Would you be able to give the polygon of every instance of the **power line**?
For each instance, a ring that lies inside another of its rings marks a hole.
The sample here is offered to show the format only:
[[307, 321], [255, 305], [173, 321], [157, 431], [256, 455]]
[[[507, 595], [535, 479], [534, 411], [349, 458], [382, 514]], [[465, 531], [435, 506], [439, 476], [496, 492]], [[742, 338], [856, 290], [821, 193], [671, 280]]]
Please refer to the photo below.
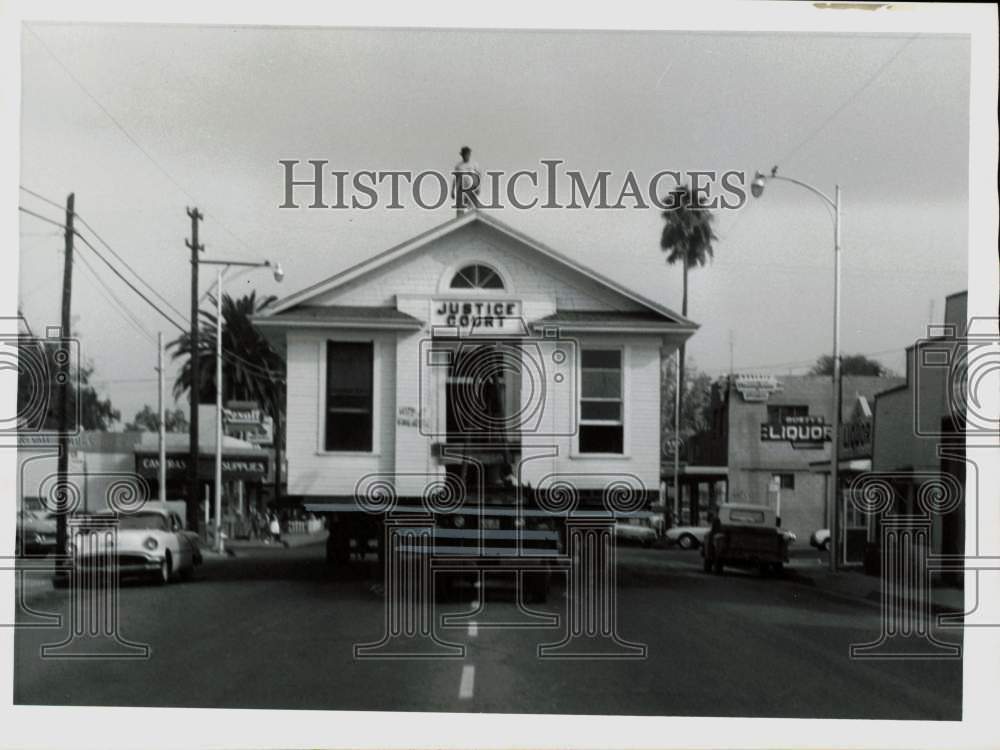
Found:
[[63, 222], [52, 219], [28, 209], [22, 206], [18, 206], [18, 210], [24, 213], [40, 220], [59, 227], [65, 231], [65, 226]]
[[[139, 274], [80, 214], [75, 212], [74, 216], [118, 261], [158, 299], [186, 324], [188, 323], [184, 315]], [[26, 193], [57, 208], [61, 208], [60, 204], [45, 196], [22, 185], [18, 185], [20, 189]]]
[[104, 280], [97, 273], [85, 256], [79, 256], [82, 263], [94, 279], [98, 285], [100, 285], [108, 296], [115, 304], [112, 305], [133, 328], [152, 343], [156, 341], [152, 335], [132, 313], [128, 309], [124, 303], [118, 298]]
[[[806, 360], [790, 361], [758, 365], [754, 366], [738, 366], [734, 368], [736, 372], [745, 371], [766, 370], [787, 367], [791, 368], [812, 366], [816, 364], [816, 359]], [[896, 347], [891, 349], [871, 352], [866, 352], [856, 353], [862, 356], [869, 357], [873, 357], [905, 351], [905, 347]], [[728, 372], [729, 367], [721, 367], [719, 368], [707, 368], [712, 371]], [[842, 356], [855, 356], [855, 354], [851, 354]]]
[[75, 236], [79, 237], [84, 244], [117, 276], [134, 292], [139, 296], [151, 307], [170, 323], [182, 331], [186, 330], [183, 326], [179, 324], [150, 299], [128, 279], [109, 261], [98, 251], [88, 239], [78, 232], [74, 232]]
[[871, 85], [902, 53], [920, 35], [914, 35], [906, 40], [872, 75], [813, 130], [808, 134], [780, 159], [776, 163], [782, 165], [811, 140], [826, 128], [829, 123], [834, 119]]
[[[197, 199], [164, 167], [152, 155], [96, 97], [84, 85], [72, 71], [51, 49], [29, 24], [23, 25], [41, 45], [46, 52], [63, 70], [67, 75], [88, 98], [102, 111], [115, 126], [170, 182], [193, 203], [198, 203]], [[256, 252], [243, 240], [224, 224], [218, 216], [213, 213], [214, 218], [221, 228], [242, 246], [252, 252]]]
[[150, 284], [143, 279], [134, 268], [131, 267], [120, 254], [115, 251], [110, 245], [98, 232], [91, 227], [87, 221], [77, 214], [77, 218], [83, 226], [87, 228], [108, 251], [138, 279], [161, 301], [175, 314], [180, 318], [183, 323], [187, 324], [188, 322], [184, 315], [164, 297]]

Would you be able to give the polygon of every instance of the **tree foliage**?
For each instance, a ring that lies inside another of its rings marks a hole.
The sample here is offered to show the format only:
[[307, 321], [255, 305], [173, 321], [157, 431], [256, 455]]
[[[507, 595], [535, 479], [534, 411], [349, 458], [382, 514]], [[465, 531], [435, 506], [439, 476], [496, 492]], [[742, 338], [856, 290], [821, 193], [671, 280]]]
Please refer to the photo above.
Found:
[[[884, 365], [861, 354], [841, 355], [841, 375], [872, 376], [884, 377], [892, 374]], [[833, 376], [833, 356], [825, 354], [820, 356], [810, 371], [810, 375], [827, 376]]]
[[72, 347], [60, 340], [42, 340], [27, 336], [18, 338], [18, 385], [17, 398], [19, 431], [27, 433], [43, 431], [54, 432], [59, 430], [62, 411], [60, 383], [65, 375], [69, 384], [67, 429], [73, 433], [81, 429], [107, 431], [120, 419], [120, 411], [114, 408], [109, 398], [102, 398], [90, 381], [95, 370], [92, 365], [74, 360]]
[[[160, 426], [159, 413], [146, 403], [141, 411], [137, 412], [132, 422], [126, 423], [125, 431], [135, 431], [158, 432]], [[167, 432], [184, 432], [190, 427], [185, 412], [181, 409], [165, 409], [164, 416], [165, 428]]]
[[[226, 294], [222, 298], [223, 332], [223, 401], [236, 400], [257, 402], [272, 418], [278, 418], [277, 411], [284, 400], [285, 361], [252, 323], [250, 317], [275, 301], [273, 296], [258, 300], [255, 291], [236, 300]], [[198, 403], [214, 403], [216, 394], [216, 332], [215, 299], [211, 310], [200, 310], [199, 342], [200, 364], [199, 368]], [[189, 332], [184, 332], [167, 346], [174, 360], [184, 359], [173, 389], [175, 399], [190, 391], [193, 379], [191, 364], [191, 342]]]

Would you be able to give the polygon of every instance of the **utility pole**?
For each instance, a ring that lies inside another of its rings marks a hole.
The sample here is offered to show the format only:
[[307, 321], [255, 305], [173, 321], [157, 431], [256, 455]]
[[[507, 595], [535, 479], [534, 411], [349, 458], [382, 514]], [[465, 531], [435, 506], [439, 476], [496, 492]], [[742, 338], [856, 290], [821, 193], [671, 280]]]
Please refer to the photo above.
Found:
[[216, 551], [221, 554], [224, 550], [222, 535], [222, 505], [223, 483], [222, 461], [223, 451], [223, 421], [222, 416], [223, 386], [222, 350], [223, 316], [222, 302], [223, 292], [223, 267], [219, 267], [217, 271], [216, 310], [216, 367], [215, 388], [216, 392], [215, 453], [215, 471], [214, 475], [215, 495], [215, 520], [214, 527]]
[[158, 332], [158, 405], [159, 427], [159, 459], [158, 482], [159, 488], [158, 497], [160, 502], [164, 502], [167, 498], [166, 493], [166, 448], [165, 425], [165, 385], [164, 362], [164, 340], [162, 332]]
[[731, 378], [734, 374], [734, 343], [733, 332], [731, 328], [729, 331], [729, 374]]
[[189, 396], [190, 410], [190, 435], [188, 472], [187, 522], [191, 530], [198, 531], [199, 517], [199, 447], [198, 443], [199, 429], [198, 409], [200, 400], [199, 323], [198, 314], [198, 284], [199, 252], [204, 251], [204, 245], [199, 244], [198, 235], [199, 222], [205, 217], [196, 208], [186, 208], [187, 214], [191, 220], [191, 239], [184, 242], [191, 251], [191, 265], [192, 269], [191, 282], [190, 356], [191, 384]]
[[[69, 439], [70, 382], [71, 374], [69, 357], [64, 357], [59, 367], [59, 419], [58, 438], [59, 448], [57, 468], [57, 487], [66, 488], [68, 479]], [[64, 236], [64, 270], [61, 306], [61, 335], [65, 341], [71, 336], [71, 309], [74, 236], [75, 194], [70, 193], [67, 198], [65, 215]], [[57, 547], [57, 554], [66, 554], [68, 538], [67, 529], [67, 514], [69, 510], [68, 506], [57, 509], [56, 543]], [[56, 573], [56, 586], [66, 581], [66, 573], [61, 571]], [[71, 493], [65, 492], [64, 496], [68, 499]]]

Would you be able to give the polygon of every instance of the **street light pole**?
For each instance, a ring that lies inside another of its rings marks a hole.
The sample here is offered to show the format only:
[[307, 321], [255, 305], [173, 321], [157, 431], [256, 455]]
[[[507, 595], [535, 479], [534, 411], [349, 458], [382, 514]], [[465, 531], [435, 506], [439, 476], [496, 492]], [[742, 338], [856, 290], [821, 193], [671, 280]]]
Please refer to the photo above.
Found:
[[280, 264], [273, 264], [269, 261], [255, 262], [220, 260], [200, 260], [202, 264], [219, 266], [217, 273], [216, 288], [216, 419], [214, 487], [214, 505], [215, 519], [214, 524], [215, 548], [218, 553], [224, 553], [224, 545], [222, 535], [222, 505], [223, 423], [222, 410], [224, 385], [223, 374], [222, 338], [224, 321], [222, 304], [223, 296], [223, 275], [228, 266], [238, 266], [250, 268], [273, 268], [273, 277], [280, 283], [285, 275]]
[[841, 419], [841, 363], [840, 350], [841, 212], [842, 199], [840, 186], [836, 184], [833, 198], [807, 183], [777, 174], [775, 166], [768, 177], [758, 171], [751, 185], [751, 194], [756, 198], [761, 197], [767, 180], [774, 179], [790, 182], [808, 190], [822, 199], [834, 211], [834, 266], [833, 339], [833, 403], [831, 447], [831, 473], [829, 493], [828, 522], [832, 540], [829, 566], [831, 573], [838, 570], [838, 555], [843, 553], [846, 546], [846, 538], [839, 544], [840, 509], [839, 466]]
[[841, 495], [839, 483], [839, 467], [842, 384], [841, 375], [840, 336], [840, 314], [841, 266], [841, 190], [838, 184], [835, 188], [834, 211], [834, 312], [833, 377], [834, 399], [831, 457], [831, 478], [833, 502], [831, 507], [832, 517], [830, 527], [833, 540], [829, 562], [831, 572], [837, 572], [839, 560], [838, 555], [846, 553], [846, 534], [841, 549], [837, 550], [837, 541], [840, 537], [841, 503]]

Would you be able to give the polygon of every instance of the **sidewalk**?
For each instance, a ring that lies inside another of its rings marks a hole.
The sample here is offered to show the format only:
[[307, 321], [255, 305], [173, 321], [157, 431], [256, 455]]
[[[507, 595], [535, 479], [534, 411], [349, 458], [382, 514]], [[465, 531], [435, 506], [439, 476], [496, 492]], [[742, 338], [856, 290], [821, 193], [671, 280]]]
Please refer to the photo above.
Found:
[[[865, 575], [860, 569], [847, 569], [832, 573], [825, 561], [814, 559], [794, 559], [785, 568], [787, 578], [793, 582], [818, 588], [834, 596], [855, 601], [863, 601], [880, 607], [882, 600], [881, 577]], [[961, 613], [965, 610], [963, 590], [938, 584], [931, 587], [931, 611], [936, 614], [945, 613]]]

